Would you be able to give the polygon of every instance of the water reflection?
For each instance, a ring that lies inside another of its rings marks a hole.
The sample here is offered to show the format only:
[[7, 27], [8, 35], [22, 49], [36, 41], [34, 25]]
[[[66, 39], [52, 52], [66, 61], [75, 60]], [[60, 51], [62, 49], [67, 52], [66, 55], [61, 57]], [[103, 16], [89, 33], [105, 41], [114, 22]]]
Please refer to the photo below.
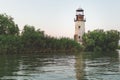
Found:
[[[52, 80], [75, 80], [75, 73], [74, 69], [75, 70], [74, 66], [75, 62], [75, 56], [72, 54], [58, 54], [60, 55], [56, 54], [24, 54], [18, 55], [18, 54], [16, 55], [10, 55], [0, 56], [0, 57], [4, 57], [3, 58], [3, 60], [1, 60], [0, 61], [2, 66], [0, 66], [1, 71], [0, 71], [2, 75], [1, 75], [0, 79], [5, 80], [9, 79], [14, 80], [47, 80], [45, 79]], [[7, 70], [6, 68], [7, 66]], [[2, 58], [0, 58], [1, 59], [2, 59]], [[4, 68], [6, 69], [3, 69]]]
[[80, 53], [74, 54], [76, 53], [70, 54], [59, 53], [53, 54], [48, 53], [44, 54], [34, 54], [36, 53], [30, 54], [13, 54], [15, 55], [7, 54], [1, 54], [0, 57], [0, 79], [5, 80], [44, 80], [119, 80], [120, 78], [120, 50], [117, 51], [119, 52], [115, 52], [105, 53], [106, 52], [100, 53], [96, 53], [88, 52]]
[[95, 54], [97, 53], [92, 53], [88, 55], [86, 55], [85, 66], [85, 74], [84, 78], [87, 80], [119, 80], [120, 76], [118, 75], [120, 75], [119, 66], [119, 61], [118, 52], [112, 52], [106, 53], [102, 52], [104, 53], [99, 53]]
[[[6, 75], [6, 76], [13, 75], [14, 75], [13, 72], [13, 71], [17, 71], [17, 69], [19, 65], [18, 63], [20, 62], [16, 59], [19, 58], [15, 56], [17, 55], [7, 55], [6, 57], [6, 54], [1, 54], [0, 57], [0, 77], [2, 77]], [[11, 58], [11, 56], [12, 56], [12, 57]]]
[[76, 55], [75, 62], [76, 60], [75, 65], [76, 77], [77, 80], [82, 80], [84, 76], [84, 64], [83, 55], [84, 54], [80, 53]]

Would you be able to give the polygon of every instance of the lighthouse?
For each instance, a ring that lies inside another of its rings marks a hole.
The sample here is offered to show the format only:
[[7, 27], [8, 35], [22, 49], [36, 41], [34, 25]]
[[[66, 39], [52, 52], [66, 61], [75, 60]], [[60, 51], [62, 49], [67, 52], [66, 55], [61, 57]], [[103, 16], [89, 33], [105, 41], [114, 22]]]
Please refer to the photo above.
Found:
[[78, 8], [76, 11], [76, 18], [74, 19], [75, 25], [75, 29], [74, 40], [81, 44], [82, 44], [83, 40], [82, 39], [83, 34], [84, 36], [85, 30], [85, 23], [86, 21], [84, 17], [84, 10], [82, 8]]

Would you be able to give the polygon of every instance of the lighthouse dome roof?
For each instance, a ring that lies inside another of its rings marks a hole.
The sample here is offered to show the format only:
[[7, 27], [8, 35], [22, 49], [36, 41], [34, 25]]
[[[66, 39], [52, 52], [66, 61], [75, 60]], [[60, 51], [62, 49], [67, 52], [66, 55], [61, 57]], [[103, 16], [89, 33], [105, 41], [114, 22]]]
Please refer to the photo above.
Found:
[[76, 11], [80, 12], [81, 11], [85, 11], [83, 9], [79, 7]]

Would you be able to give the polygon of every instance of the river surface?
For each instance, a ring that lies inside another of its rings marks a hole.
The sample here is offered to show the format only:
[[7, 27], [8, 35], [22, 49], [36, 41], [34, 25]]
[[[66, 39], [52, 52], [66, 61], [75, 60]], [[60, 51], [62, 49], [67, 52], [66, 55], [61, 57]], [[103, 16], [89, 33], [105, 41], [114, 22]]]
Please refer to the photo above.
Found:
[[29, 53], [31, 54], [25, 53], [11, 55], [9, 54], [0, 54], [0, 80], [120, 80], [120, 52], [118, 49], [118, 52], [114, 52], [98, 53], [87, 52], [77, 53], [54, 53], [56, 54], [48, 53]]

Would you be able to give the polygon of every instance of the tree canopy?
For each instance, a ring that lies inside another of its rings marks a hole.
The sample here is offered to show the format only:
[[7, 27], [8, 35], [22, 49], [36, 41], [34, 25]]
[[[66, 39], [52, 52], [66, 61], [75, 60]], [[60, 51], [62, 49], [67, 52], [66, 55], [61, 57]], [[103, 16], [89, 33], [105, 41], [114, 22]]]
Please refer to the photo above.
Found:
[[4, 34], [13, 35], [18, 35], [19, 33], [19, 29], [17, 24], [15, 24], [12, 17], [5, 14], [0, 14], [0, 34], [3, 35], [3, 34], [6, 35]]
[[119, 32], [116, 30], [112, 30], [108, 31], [100, 30], [89, 31], [89, 32], [84, 34], [83, 39], [83, 45], [82, 45], [78, 43], [72, 39], [63, 37], [61, 38], [56, 38], [48, 35], [44, 33], [45, 32], [39, 29], [35, 29], [35, 26], [25, 25], [21, 33], [19, 33], [19, 29], [17, 24], [14, 22], [12, 17], [5, 14], [0, 14], [0, 52], [3, 51], [8, 52], [10, 51], [14, 52], [25, 51], [30, 51], [47, 52], [68, 52], [83, 51], [84, 47], [86, 51], [113, 51], [120, 47], [118, 47], [118, 42], [120, 39], [120, 32]]
[[26, 25], [24, 27], [22, 32], [21, 33], [20, 35], [19, 30], [17, 23], [16, 25], [15, 22], [14, 22], [12, 17], [5, 14], [0, 14], [0, 51], [3, 51], [7, 52], [11, 51], [15, 52], [24, 51], [30, 51], [47, 52], [57, 52], [55, 51], [59, 52], [74, 51], [81, 51], [83, 49], [82, 45], [79, 44], [73, 40], [68, 38], [57, 38], [49, 36], [48, 35], [44, 33], [45, 32], [39, 29], [36, 30], [34, 26]]
[[119, 32], [116, 30], [105, 31], [100, 29], [96, 29], [98, 30], [90, 31], [88, 33], [84, 34], [83, 39], [83, 44], [85, 47], [87, 51], [114, 51], [118, 48], [118, 44], [120, 39], [120, 32]]

